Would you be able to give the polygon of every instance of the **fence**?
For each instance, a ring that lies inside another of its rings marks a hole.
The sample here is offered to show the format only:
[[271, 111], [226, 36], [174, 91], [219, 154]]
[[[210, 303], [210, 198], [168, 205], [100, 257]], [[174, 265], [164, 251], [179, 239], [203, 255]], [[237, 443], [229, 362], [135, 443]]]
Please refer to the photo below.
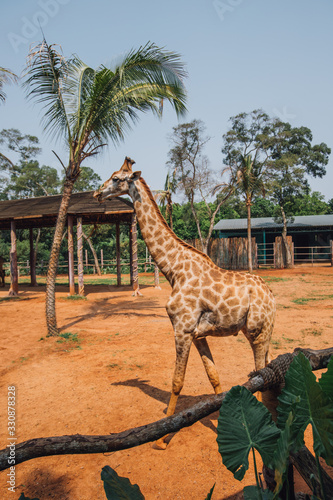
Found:
[[[112, 260], [107, 260], [99, 261], [99, 266], [102, 273], [109, 273], [116, 274], [117, 266], [116, 258]], [[139, 272], [154, 272], [155, 264], [153, 260], [138, 259], [138, 266]], [[20, 261], [17, 263], [18, 267], [18, 276], [30, 275], [30, 263], [28, 259], [27, 261]], [[48, 261], [40, 260], [36, 265], [36, 275], [46, 275], [48, 268]], [[95, 263], [89, 262], [84, 262], [84, 274], [96, 274], [97, 271]], [[68, 274], [68, 262], [65, 261], [58, 264], [57, 271], [58, 274]], [[122, 274], [128, 274], [130, 267], [130, 261], [121, 261], [120, 265], [122, 269]], [[10, 273], [10, 265], [8, 262], [3, 265], [3, 267], [8, 277]], [[77, 259], [74, 262], [74, 272], [77, 273]]]
[[[225, 269], [248, 269], [247, 254], [247, 238], [218, 238], [210, 240], [208, 254], [215, 264]], [[286, 253], [282, 238], [280, 235], [271, 243], [256, 243], [255, 238], [252, 238], [252, 256], [253, 270], [262, 267], [286, 268]], [[304, 264], [311, 265], [329, 263], [333, 264], [333, 242], [330, 240], [330, 245], [324, 246], [302, 247], [295, 247], [291, 236], [287, 236], [287, 241], [289, 246], [292, 266]], [[200, 240], [192, 240], [188, 242], [201, 251], [201, 245]]]
[[[248, 243], [247, 238], [220, 238], [210, 240], [208, 254], [213, 261], [220, 267], [226, 269], [248, 269], [247, 258], [247, 253]], [[281, 268], [285, 267], [285, 252], [281, 237], [276, 237], [275, 243], [256, 243], [255, 238], [252, 238], [252, 257], [253, 269], [268, 267]], [[326, 246], [298, 247], [294, 247], [291, 237], [287, 237], [291, 252], [292, 260], [292, 265], [312, 265], [328, 263], [333, 264], [333, 242]], [[117, 263], [116, 259], [104, 259], [102, 251], [98, 263], [103, 273], [116, 273], [117, 267]], [[139, 272], [154, 272], [154, 262], [147, 253], [146, 258], [138, 259], [138, 268]], [[96, 265], [93, 259], [89, 260], [86, 252], [84, 264], [84, 273], [89, 274], [96, 274], [97, 270]], [[18, 271], [19, 275], [26, 275], [30, 274], [30, 261], [18, 261]], [[47, 273], [48, 266], [48, 262], [42, 260], [36, 263], [36, 273], [42, 275]], [[58, 263], [58, 273], [63, 274], [68, 274], [68, 261]], [[120, 264], [123, 274], [129, 273], [130, 261], [121, 260]], [[201, 250], [201, 245], [200, 240], [192, 240], [188, 242], [197, 249]], [[8, 276], [10, 269], [10, 264], [7, 262], [2, 266]], [[76, 271], [77, 267], [77, 260], [74, 264]]]
[[300, 264], [309, 264], [313, 265], [317, 263], [321, 263], [330, 262], [332, 263], [332, 245], [330, 246], [324, 246], [302, 247], [295, 247], [294, 258], [295, 263]]

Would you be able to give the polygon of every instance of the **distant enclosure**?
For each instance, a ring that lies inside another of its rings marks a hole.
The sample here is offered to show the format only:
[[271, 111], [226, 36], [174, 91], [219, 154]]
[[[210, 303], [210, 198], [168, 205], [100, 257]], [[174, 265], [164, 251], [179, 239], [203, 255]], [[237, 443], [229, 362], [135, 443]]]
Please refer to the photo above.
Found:
[[[247, 254], [248, 242], [247, 238], [237, 237], [219, 238], [211, 239], [209, 245], [208, 254], [215, 264], [225, 269], [236, 270], [236, 269], [243, 270], [248, 269]], [[266, 267], [285, 268], [285, 254], [284, 247], [281, 236], [277, 236], [274, 242], [270, 243], [257, 243], [255, 237], [252, 238], [252, 254], [253, 268], [256, 269]], [[293, 265], [298, 265], [305, 264], [309, 265], [322, 264], [329, 264], [333, 265], [333, 242], [331, 239], [328, 245], [319, 246], [299, 247], [294, 246], [291, 236], [287, 236], [288, 242], [293, 258]], [[201, 251], [201, 245], [200, 240], [192, 240], [188, 242]]]

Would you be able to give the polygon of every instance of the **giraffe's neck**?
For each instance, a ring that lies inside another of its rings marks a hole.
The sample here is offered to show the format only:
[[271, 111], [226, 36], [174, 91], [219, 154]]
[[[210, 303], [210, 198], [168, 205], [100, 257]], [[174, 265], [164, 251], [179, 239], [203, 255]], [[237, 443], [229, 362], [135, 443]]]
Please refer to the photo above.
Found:
[[168, 226], [159, 209], [148, 186], [142, 178], [132, 184], [129, 194], [133, 201], [135, 210], [142, 235], [150, 253], [161, 271], [171, 284], [173, 283], [181, 265], [179, 256], [185, 252], [190, 251], [188, 247], [180, 240]]

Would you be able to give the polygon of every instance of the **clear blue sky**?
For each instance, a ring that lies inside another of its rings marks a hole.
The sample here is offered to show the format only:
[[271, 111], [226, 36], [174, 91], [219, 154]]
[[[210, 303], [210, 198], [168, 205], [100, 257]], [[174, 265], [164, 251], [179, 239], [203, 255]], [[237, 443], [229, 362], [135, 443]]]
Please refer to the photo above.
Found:
[[[66, 57], [76, 52], [89, 66], [95, 67], [102, 63], [107, 64], [120, 55], [149, 41], [167, 49], [180, 53], [189, 73], [186, 85], [188, 92], [188, 114], [185, 120], [200, 119], [206, 124], [207, 132], [212, 138], [206, 149], [212, 168], [218, 170], [222, 168], [222, 136], [228, 129], [228, 118], [241, 112], [261, 108], [270, 115], [278, 116], [296, 126], [306, 126], [312, 129], [315, 143], [326, 142], [332, 149], [333, 85], [332, 50], [333, 46], [333, 0], [172, 0], [161, 2], [150, 0], [92, 0], [12, 0], [1, 4], [0, 35], [1, 57], [0, 65], [21, 74], [30, 45], [42, 38], [37, 28], [39, 19], [48, 42], [60, 44]], [[85, 165], [93, 168], [104, 180], [121, 165], [126, 154], [135, 159], [147, 182], [155, 190], [163, 187], [167, 171], [165, 166], [170, 145], [168, 136], [178, 123], [175, 113], [166, 104], [162, 122], [150, 114], [142, 115], [141, 120], [127, 136], [125, 141], [116, 147], [111, 142], [102, 154]], [[26, 101], [21, 87], [6, 86], [7, 100], [0, 108], [0, 129], [13, 127], [39, 137], [43, 151], [38, 161], [61, 169], [51, 150], [55, 149], [66, 164], [67, 155], [62, 142], [56, 143], [46, 137], [40, 124], [41, 108]], [[310, 180], [311, 188], [322, 192], [327, 200], [333, 198], [333, 157], [323, 180]]]

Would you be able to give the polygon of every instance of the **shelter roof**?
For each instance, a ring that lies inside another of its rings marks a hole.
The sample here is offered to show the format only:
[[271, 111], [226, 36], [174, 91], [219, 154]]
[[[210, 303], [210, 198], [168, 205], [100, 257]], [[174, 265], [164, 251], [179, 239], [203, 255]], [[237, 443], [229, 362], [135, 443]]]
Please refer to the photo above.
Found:
[[[0, 201], [0, 229], [10, 229], [11, 220], [16, 220], [16, 228], [45, 227], [51, 227], [55, 226], [56, 221], [62, 196], [60, 195]], [[123, 198], [111, 198], [100, 204], [93, 196], [93, 191], [73, 193], [71, 197], [68, 212], [69, 215], [73, 215], [74, 219], [78, 217], [82, 217], [82, 224], [107, 223], [113, 223], [117, 222], [130, 223], [131, 217], [134, 212], [133, 204], [130, 201]]]
[[[288, 222], [287, 226], [291, 229], [297, 229], [315, 227], [322, 227], [333, 226], [333, 214], [329, 214], [325, 215], [297, 216], [295, 216], [292, 222]], [[241, 230], [247, 230], [247, 218], [243, 219], [222, 219], [214, 226], [214, 230], [228, 231]], [[251, 229], [278, 229], [283, 227], [283, 223], [276, 223], [273, 218], [251, 218]]]

